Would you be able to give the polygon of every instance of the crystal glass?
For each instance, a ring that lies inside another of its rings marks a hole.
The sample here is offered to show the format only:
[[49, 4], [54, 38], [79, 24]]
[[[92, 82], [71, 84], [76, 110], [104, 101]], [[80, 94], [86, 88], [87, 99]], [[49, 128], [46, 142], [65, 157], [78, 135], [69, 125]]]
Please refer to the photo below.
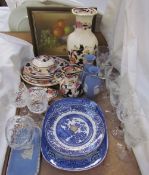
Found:
[[106, 46], [99, 46], [98, 49], [98, 53], [96, 61], [96, 63], [100, 68], [100, 78], [105, 79], [105, 68], [108, 64], [109, 66], [110, 59], [109, 52], [109, 48]]
[[122, 161], [128, 163], [126, 162], [130, 163], [131, 161], [130, 151], [124, 143], [120, 142], [119, 141], [116, 145], [117, 150], [116, 153], [119, 159]]
[[31, 87], [33, 88], [29, 88], [29, 96], [27, 106], [30, 111], [30, 112], [38, 114], [40, 114], [46, 111], [48, 104], [48, 99], [47, 94], [44, 88], [38, 87]]
[[120, 92], [118, 85], [113, 82], [111, 82], [110, 95], [110, 101], [112, 106], [115, 107], [117, 106], [119, 102], [119, 98]]
[[106, 73], [106, 87], [110, 92], [110, 100], [111, 104], [113, 107], [117, 107], [117, 106], [119, 102], [120, 90], [120, 74], [115, 68], [111, 67], [109, 67]]
[[117, 81], [117, 80], [120, 76], [120, 72], [111, 65], [109, 65], [105, 67], [105, 73], [106, 83], [106, 87], [109, 91], [110, 89], [110, 82], [113, 81]]
[[20, 82], [18, 89], [15, 94], [15, 104], [17, 108], [20, 108], [20, 115], [25, 115], [29, 112], [28, 111], [26, 108], [28, 96], [29, 96], [27, 87], [25, 85], [23, 82]]
[[16, 97], [15, 101], [16, 107], [21, 108], [26, 106], [27, 102], [28, 92], [27, 88], [23, 82], [20, 82], [18, 89], [16, 93]]
[[33, 122], [32, 118], [25, 116], [16, 116], [9, 118], [7, 121], [5, 129], [5, 134], [8, 145], [13, 149], [23, 149], [30, 148], [34, 135], [34, 120]]

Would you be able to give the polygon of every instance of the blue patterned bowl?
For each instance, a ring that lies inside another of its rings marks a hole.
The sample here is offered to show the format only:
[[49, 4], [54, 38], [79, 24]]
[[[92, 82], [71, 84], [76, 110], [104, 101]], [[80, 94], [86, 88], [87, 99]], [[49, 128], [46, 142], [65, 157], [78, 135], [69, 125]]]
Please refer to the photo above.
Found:
[[102, 142], [104, 138], [106, 128], [105, 126], [105, 122], [103, 118], [103, 114], [100, 109], [95, 102], [88, 100], [90, 99], [80, 98], [64, 98], [53, 103], [49, 108], [46, 114], [45, 119], [43, 125], [43, 130], [42, 134], [46, 141], [49, 146], [58, 153], [65, 156], [73, 158], [73, 157], [77, 157], [86, 155], [92, 152], [98, 148]]

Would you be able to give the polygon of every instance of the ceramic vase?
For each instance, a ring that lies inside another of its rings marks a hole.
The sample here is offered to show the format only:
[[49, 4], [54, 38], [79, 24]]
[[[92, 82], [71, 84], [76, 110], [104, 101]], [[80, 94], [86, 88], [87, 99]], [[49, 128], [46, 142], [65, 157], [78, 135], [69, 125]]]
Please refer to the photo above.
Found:
[[96, 55], [97, 53], [98, 41], [95, 35], [92, 31], [92, 22], [93, 16], [97, 14], [97, 10], [94, 8], [73, 8], [72, 11], [73, 14], [76, 15], [76, 26], [74, 31], [70, 34], [69, 35], [67, 39], [67, 47], [69, 59], [71, 64], [74, 64], [83, 65], [83, 57], [87, 54], [91, 54]]
[[99, 67], [95, 66], [90, 66], [88, 69], [88, 73], [86, 75], [84, 82], [83, 89], [87, 97], [92, 99], [93, 98], [100, 92], [101, 84], [101, 80], [98, 75], [99, 75]]

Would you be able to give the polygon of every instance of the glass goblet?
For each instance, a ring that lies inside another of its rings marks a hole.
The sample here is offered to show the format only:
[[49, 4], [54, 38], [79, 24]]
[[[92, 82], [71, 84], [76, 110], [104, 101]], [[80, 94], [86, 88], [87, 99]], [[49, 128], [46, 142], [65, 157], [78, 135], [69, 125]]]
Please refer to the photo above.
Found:
[[105, 79], [105, 68], [109, 63], [110, 62], [109, 49], [107, 46], [99, 46], [98, 49], [98, 53], [96, 61], [96, 63], [100, 68], [100, 77], [101, 79]]
[[13, 149], [28, 149], [32, 146], [31, 145], [34, 135], [34, 122], [32, 118], [25, 116], [16, 116], [9, 118], [7, 121], [5, 129], [5, 134], [8, 145]]
[[26, 107], [28, 96], [28, 90], [24, 83], [22, 82], [20, 82], [18, 89], [15, 95], [15, 104], [17, 108], [20, 108], [20, 115], [25, 115], [28, 113], [28, 109], [27, 111]]
[[48, 104], [48, 99], [47, 94], [44, 88], [38, 87], [31, 87], [33, 88], [29, 88], [29, 96], [27, 106], [30, 111], [31, 112], [36, 114], [40, 114], [46, 111]]
[[47, 110], [48, 104], [48, 99], [47, 94], [45, 90], [45, 88], [37, 87], [33, 87], [29, 88], [29, 97], [28, 99], [27, 106], [29, 110], [30, 117], [34, 119], [35, 123], [39, 126], [41, 126], [43, 117], [43, 113]]
[[131, 161], [131, 153], [127, 146], [123, 143], [122, 142], [118, 142], [116, 145], [116, 147], [117, 151], [116, 151], [118, 158], [122, 161], [128, 163], [126, 162], [130, 163]]

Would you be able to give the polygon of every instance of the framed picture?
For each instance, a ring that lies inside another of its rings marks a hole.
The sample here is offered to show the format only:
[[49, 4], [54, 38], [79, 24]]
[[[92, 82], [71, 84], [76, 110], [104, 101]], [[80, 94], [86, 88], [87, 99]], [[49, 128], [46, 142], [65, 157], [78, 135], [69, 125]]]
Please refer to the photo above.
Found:
[[[75, 15], [73, 15], [71, 11], [73, 9], [70, 7], [29, 7], [27, 8], [29, 21], [30, 26], [34, 51], [35, 56], [42, 55], [44, 54], [49, 55], [65, 57], [68, 55], [67, 50], [67, 36], [73, 31], [75, 27], [75, 23], [76, 19], [75, 20]], [[93, 32], [95, 29], [96, 17], [96, 15], [93, 20], [92, 29]]]
[[31, 32], [35, 56], [46, 54], [46, 55], [67, 56], [67, 37], [74, 29], [75, 21], [75, 17], [71, 12], [71, 8], [53, 7], [28, 7], [27, 9], [28, 13], [29, 21]]

